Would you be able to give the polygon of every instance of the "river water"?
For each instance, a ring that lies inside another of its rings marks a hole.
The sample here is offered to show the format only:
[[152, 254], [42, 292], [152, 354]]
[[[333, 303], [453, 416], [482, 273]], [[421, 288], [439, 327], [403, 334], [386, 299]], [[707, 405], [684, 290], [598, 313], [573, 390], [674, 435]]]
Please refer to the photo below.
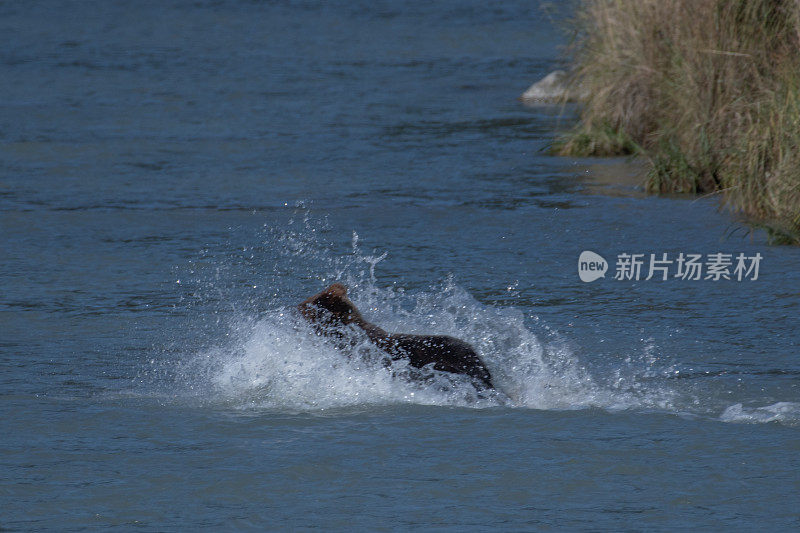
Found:
[[[523, 106], [515, 99], [529, 84], [558, 66], [565, 8], [534, 2], [278, 2], [232, 1], [114, 2], [0, 2], [0, 457], [0, 528], [13, 531], [60, 530], [334, 529], [547, 530], [797, 529], [800, 525], [800, 332], [800, 249], [768, 246], [765, 237], [719, 209], [718, 198], [644, 197], [637, 186], [637, 168], [623, 161], [577, 160], [546, 155], [554, 130], [571, 125], [574, 109]], [[360, 357], [347, 358], [297, 319], [293, 305], [335, 281], [343, 281], [366, 318], [391, 331], [450, 334], [468, 341], [480, 352], [502, 392], [479, 396], [470, 385], [436, 373], [420, 384]], [[707, 264], [716, 253], [731, 254], [730, 280], [676, 278], [679, 254], [699, 254]], [[588, 249], [607, 260], [605, 277], [586, 284], [578, 276], [578, 256]], [[615, 279], [624, 254], [644, 254], [640, 279]], [[647, 278], [650, 254], [670, 259], [668, 279]], [[734, 270], [736, 256], [760, 259], [759, 270], [738, 280]]]

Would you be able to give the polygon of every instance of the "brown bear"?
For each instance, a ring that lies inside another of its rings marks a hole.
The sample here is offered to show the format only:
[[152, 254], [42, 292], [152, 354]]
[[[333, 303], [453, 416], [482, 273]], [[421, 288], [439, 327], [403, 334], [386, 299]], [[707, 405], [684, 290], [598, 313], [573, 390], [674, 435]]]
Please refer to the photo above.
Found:
[[342, 283], [335, 283], [322, 292], [309, 298], [298, 305], [299, 311], [315, 328], [318, 334], [322, 335], [343, 337], [341, 327], [352, 324], [363, 330], [371, 342], [387, 353], [392, 360], [405, 359], [414, 367], [421, 368], [432, 363], [436, 370], [469, 376], [478, 390], [494, 389], [491, 375], [483, 362], [472, 347], [464, 341], [448, 336], [434, 335], [390, 334], [379, 327], [364, 320], [357, 308], [347, 296], [347, 289]]

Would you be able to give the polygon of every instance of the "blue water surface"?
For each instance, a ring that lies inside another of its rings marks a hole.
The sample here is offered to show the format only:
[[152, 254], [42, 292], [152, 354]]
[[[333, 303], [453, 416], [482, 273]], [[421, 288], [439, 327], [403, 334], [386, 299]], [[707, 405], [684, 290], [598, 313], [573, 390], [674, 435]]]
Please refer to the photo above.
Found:
[[[524, 106], [516, 99], [530, 83], [559, 67], [570, 5], [534, 1], [482, 2], [58, 1], [0, 2], [0, 530], [268, 530], [796, 530], [800, 525], [800, 333], [800, 248], [774, 247], [711, 199], [643, 196], [639, 166], [620, 160], [578, 160], [547, 155], [555, 131], [571, 126], [576, 111], [568, 106]], [[344, 282], [365, 317], [391, 331], [450, 334], [472, 343], [487, 363], [501, 392], [487, 397], [438, 373], [425, 383], [411, 383], [368, 358], [348, 358], [298, 320], [294, 305], [334, 281]], [[614, 279], [617, 256], [624, 254], [762, 254], [757, 280]], [[610, 263], [605, 277], [588, 284], [578, 279], [578, 256], [588, 249]]]

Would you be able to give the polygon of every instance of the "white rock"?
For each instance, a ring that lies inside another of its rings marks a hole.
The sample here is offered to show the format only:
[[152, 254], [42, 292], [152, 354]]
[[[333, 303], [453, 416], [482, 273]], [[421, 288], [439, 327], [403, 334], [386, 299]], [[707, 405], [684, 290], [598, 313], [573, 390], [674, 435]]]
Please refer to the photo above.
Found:
[[570, 101], [579, 99], [581, 95], [577, 95], [568, 90], [566, 83], [567, 73], [562, 70], [557, 70], [550, 73], [542, 79], [529, 87], [519, 98], [525, 103], [541, 103]]

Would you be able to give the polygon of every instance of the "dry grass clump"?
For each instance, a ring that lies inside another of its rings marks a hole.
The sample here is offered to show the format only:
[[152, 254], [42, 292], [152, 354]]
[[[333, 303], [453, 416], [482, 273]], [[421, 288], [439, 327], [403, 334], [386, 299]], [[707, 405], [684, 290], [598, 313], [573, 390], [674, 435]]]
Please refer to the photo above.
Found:
[[764, 225], [777, 240], [800, 243], [800, 47], [800, 0], [581, 0], [576, 21], [576, 38], [572, 47], [573, 71], [570, 82], [573, 91], [586, 93], [579, 126], [557, 142], [556, 150], [563, 155], [587, 156], [641, 153], [652, 162], [647, 188], [653, 192], [723, 192], [727, 204], [749, 216], [757, 224]]

